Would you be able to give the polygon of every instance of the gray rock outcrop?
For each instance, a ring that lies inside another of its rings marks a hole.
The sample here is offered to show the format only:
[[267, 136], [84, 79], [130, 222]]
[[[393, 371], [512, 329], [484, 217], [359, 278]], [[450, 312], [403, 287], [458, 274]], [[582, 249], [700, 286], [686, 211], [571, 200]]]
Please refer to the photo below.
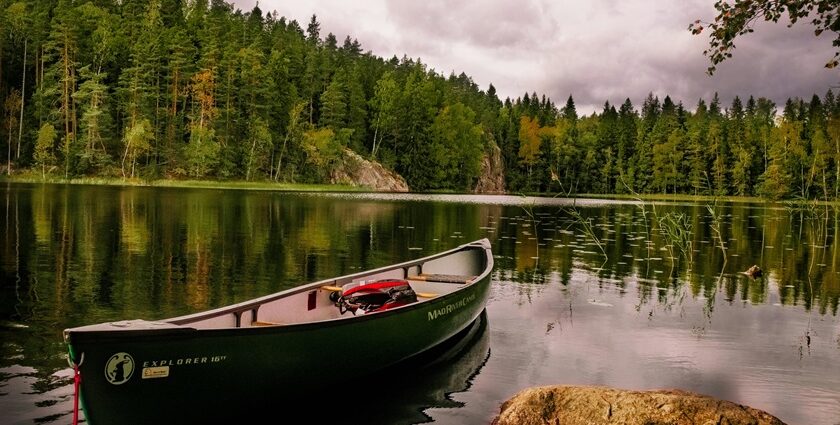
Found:
[[393, 171], [389, 170], [377, 162], [368, 160], [362, 157], [353, 151], [345, 148], [342, 157], [341, 163], [332, 170], [330, 174], [330, 182], [334, 184], [344, 184], [354, 186], [362, 186], [374, 191], [383, 192], [408, 192], [409, 188], [404, 178]]
[[496, 194], [501, 194], [505, 193], [504, 180], [504, 166], [502, 160], [501, 150], [495, 143], [491, 143], [490, 147], [482, 158], [481, 169], [477, 183], [473, 193]]
[[572, 386], [549, 386], [524, 389], [503, 404], [499, 416], [493, 421], [493, 425], [541, 425], [616, 424], [645, 425], [649, 424], [694, 425], [707, 424], [711, 425], [726, 424], [785, 425], [782, 421], [764, 411], [707, 396], [679, 390], [632, 391], [601, 387]]

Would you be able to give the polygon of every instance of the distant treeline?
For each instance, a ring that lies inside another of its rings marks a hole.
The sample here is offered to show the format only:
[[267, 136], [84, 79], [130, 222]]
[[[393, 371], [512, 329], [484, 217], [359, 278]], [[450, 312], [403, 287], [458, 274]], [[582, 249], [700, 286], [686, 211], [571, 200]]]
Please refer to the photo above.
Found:
[[44, 0], [39, 2], [0, 0], [0, 117], [4, 165], [13, 171], [23, 167], [60, 176], [117, 176], [151, 178], [218, 178], [313, 183], [327, 182], [345, 147], [378, 161], [404, 176], [413, 190], [471, 190], [481, 171], [482, 156], [501, 151], [508, 191], [598, 193], [647, 192], [758, 195], [773, 197], [836, 198], [840, 188], [840, 103], [831, 91], [808, 102], [788, 100], [781, 115], [768, 99], [736, 100], [725, 110], [714, 97], [708, 105], [701, 100], [692, 113], [666, 96], [662, 101], [650, 95], [638, 111], [628, 100], [617, 109], [608, 103], [600, 113], [578, 117], [571, 96], [562, 108], [534, 93], [501, 102], [492, 85], [484, 92], [466, 74], [443, 76], [416, 59], [378, 58], [348, 36], [341, 44], [332, 33], [323, 37], [314, 14], [306, 27], [255, 7], [246, 14], [223, 0]]

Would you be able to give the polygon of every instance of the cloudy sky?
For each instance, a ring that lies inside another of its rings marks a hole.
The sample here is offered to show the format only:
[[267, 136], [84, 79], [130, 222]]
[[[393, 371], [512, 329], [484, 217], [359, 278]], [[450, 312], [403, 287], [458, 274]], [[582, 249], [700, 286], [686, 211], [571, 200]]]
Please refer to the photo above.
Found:
[[[771, 98], [780, 106], [789, 97], [810, 98], [815, 92], [821, 96], [831, 87], [840, 85], [840, 71], [825, 69], [823, 65], [833, 56], [830, 34], [816, 38], [809, 23], [803, 22], [790, 29], [783, 24], [759, 24], [756, 32], [736, 41], [734, 57], [720, 65], [714, 76], [707, 76], [708, 59], [701, 54], [709, 42], [706, 35], [692, 36], [686, 26], [697, 19], [711, 20], [714, 16], [713, 0], [465, 0], [455, 1], [433, 0], [260, 0], [259, 5], [265, 14], [275, 10], [281, 16], [298, 21], [304, 29], [313, 13], [318, 16], [322, 37], [331, 32], [342, 42], [346, 35], [358, 39], [364, 50], [386, 58], [407, 55], [421, 60], [442, 75], [465, 72], [484, 90], [492, 82], [501, 97], [518, 97], [527, 92], [547, 95], [560, 105], [572, 94], [580, 112], [598, 111], [606, 100], [618, 105], [628, 96], [637, 108], [650, 91], [661, 98], [668, 95], [692, 110], [699, 98], [709, 100], [717, 90], [727, 106], [735, 95]], [[249, 12], [256, 0], [233, 0], [236, 7]]]

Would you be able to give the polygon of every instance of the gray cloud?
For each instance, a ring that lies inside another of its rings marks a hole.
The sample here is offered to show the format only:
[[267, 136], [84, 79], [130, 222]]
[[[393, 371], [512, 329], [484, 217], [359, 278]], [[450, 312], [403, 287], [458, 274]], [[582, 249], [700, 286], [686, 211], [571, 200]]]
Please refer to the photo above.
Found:
[[418, 2], [413, 0], [401, 0], [386, 2], [387, 13], [399, 27], [406, 31], [398, 36], [403, 39], [410, 39], [416, 36], [434, 44], [443, 45], [454, 42], [468, 44], [476, 48], [492, 50], [511, 48], [528, 48], [527, 44], [542, 34], [549, 36], [555, 26], [550, 15], [544, 13], [540, 4], [497, 0], [486, 1], [479, 4], [467, 2], [458, 2], [454, 3], [440, 0]]
[[[546, 0], [498, 0], [449, 2], [442, 0], [382, 0], [359, 2], [336, 0], [316, 0], [304, 2], [282, 2], [278, 0], [263, 0], [260, 6], [264, 11], [277, 10], [279, 14], [299, 21], [304, 28], [312, 13], [318, 16], [323, 33], [332, 32], [341, 40], [347, 35], [358, 39], [366, 50], [387, 58], [393, 56], [418, 58], [441, 74], [466, 72], [484, 89], [492, 82], [501, 96], [518, 97], [527, 92], [545, 94], [561, 105], [572, 94], [579, 110], [585, 113], [600, 110], [605, 100], [618, 105], [628, 97], [638, 106], [650, 92], [662, 98], [666, 95], [692, 109], [700, 97], [708, 100], [718, 91], [725, 106], [736, 96], [766, 97], [781, 105], [789, 97], [809, 97], [815, 93], [822, 95], [833, 85], [840, 84], [840, 73], [822, 67], [833, 54], [830, 35], [816, 38], [807, 20], [790, 29], [783, 24], [759, 24], [756, 32], [737, 40], [733, 58], [720, 65], [713, 77], [704, 73], [710, 62], [702, 54], [708, 43], [707, 35], [692, 36], [687, 29], [688, 23], [698, 19], [711, 19], [715, 13], [709, 0], [686, 0], [678, 2], [663, 0], [605, 0], [582, 2]], [[235, 0], [237, 7], [247, 11], [253, 7], [254, 0]]]

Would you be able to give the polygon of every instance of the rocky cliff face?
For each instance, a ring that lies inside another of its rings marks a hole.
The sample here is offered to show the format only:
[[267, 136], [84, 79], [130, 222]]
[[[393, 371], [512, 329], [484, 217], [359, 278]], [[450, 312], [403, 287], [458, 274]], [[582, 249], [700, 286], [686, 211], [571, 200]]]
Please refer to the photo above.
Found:
[[409, 188], [404, 178], [392, 171], [387, 169], [377, 162], [367, 160], [351, 150], [345, 148], [343, 153], [342, 160], [339, 165], [332, 170], [330, 176], [330, 182], [334, 184], [345, 184], [355, 186], [362, 186], [374, 191], [389, 192], [408, 192]]
[[497, 194], [501, 194], [505, 193], [504, 180], [504, 167], [502, 162], [501, 149], [493, 142], [490, 148], [485, 154], [482, 160], [481, 172], [477, 183], [474, 189], [474, 193]]

